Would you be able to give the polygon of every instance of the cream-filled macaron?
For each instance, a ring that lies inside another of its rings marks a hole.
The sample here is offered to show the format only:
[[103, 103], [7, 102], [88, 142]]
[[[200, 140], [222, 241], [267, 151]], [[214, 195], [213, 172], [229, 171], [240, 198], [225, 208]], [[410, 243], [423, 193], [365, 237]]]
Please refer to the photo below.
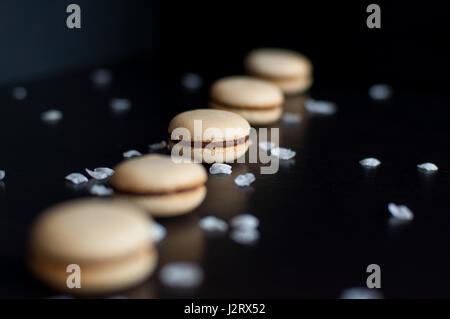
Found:
[[[87, 199], [71, 201], [57, 205], [47, 210], [37, 219], [32, 227], [29, 246], [29, 257], [28, 261], [31, 269], [38, 278], [55, 289], [69, 292], [73, 294], [105, 294], [128, 288], [145, 280], [155, 269], [157, 262], [157, 252], [154, 246], [151, 234], [153, 223], [144, 212], [135, 206], [125, 202], [99, 199]], [[78, 288], [69, 285], [78, 283], [82, 286]]]
[[261, 48], [250, 52], [245, 59], [245, 67], [248, 73], [254, 76], [270, 81], [280, 87], [284, 93], [289, 94], [301, 93], [307, 90], [311, 87], [313, 79], [312, 74], [312, 65], [309, 59], [302, 55], [296, 52], [284, 49], [266, 48]]
[[267, 81], [252, 77], [244, 76], [232, 76], [220, 79], [213, 84], [210, 94], [211, 100], [211, 107], [217, 109], [227, 110], [241, 115], [252, 124], [258, 125], [269, 124], [275, 122], [281, 117], [282, 111], [282, 106], [284, 99], [282, 92], [277, 86]]
[[198, 110], [187, 111], [179, 114], [172, 119], [169, 125], [168, 130], [170, 137], [169, 143], [172, 150], [172, 155], [181, 156], [200, 162], [210, 163], [217, 162], [231, 162], [245, 154], [249, 148], [248, 140], [250, 132], [250, 125], [247, 120], [238, 114], [222, 110], [206, 109], [196, 109]]
[[118, 196], [129, 200], [143, 207], [152, 215], [156, 217], [168, 217], [180, 215], [190, 212], [202, 203], [206, 195], [206, 189], [205, 184], [207, 180], [207, 175], [206, 171], [202, 165], [195, 163], [176, 163], [170, 156], [155, 154], [125, 160], [114, 168], [115, 172], [110, 179], [110, 183], [115, 189]]

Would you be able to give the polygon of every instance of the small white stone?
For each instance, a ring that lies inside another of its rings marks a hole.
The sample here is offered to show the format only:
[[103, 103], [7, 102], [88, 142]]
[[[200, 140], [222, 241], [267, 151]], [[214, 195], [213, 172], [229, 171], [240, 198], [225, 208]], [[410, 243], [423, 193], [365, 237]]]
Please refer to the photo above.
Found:
[[169, 148], [168, 147], [168, 143], [164, 140], [159, 143], [150, 144], [149, 147], [150, 151], [158, 151]]
[[308, 112], [318, 114], [327, 115], [331, 115], [337, 112], [337, 107], [335, 103], [328, 101], [322, 101], [310, 99], [308, 99], [305, 103], [305, 107]]
[[84, 183], [88, 181], [88, 178], [82, 174], [78, 173], [71, 173], [64, 178], [67, 180], [68, 180], [77, 185], [78, 184]]
[[121, 98], [113, 98], [110, 102], [110, 106], [114, 113], [120, 113], [128, 111], [131, 107], [131, 101], [127, 99]]
[[199, 222], [199, 224], [200, 228], [207, 232], [225, 232], [228, 230], [228, 226], [226, 222], [220, 219], [213, 216], [206, 216], [208, 217], [203, 217]]
[[16, 87], [12, 89], [11, 94], [14, 99], [19, 100], [24, 100], [27, 96], [27, 90], [23, 87]]
[[113, 76], [111, 71], [106, 69], [96, 69], [91, 75], [91, 79], [95, 86], [104, 87], [109, 85], [112, 81]]
[[252, 173], [248, 173], [246, 174], [242, 174], [235, 178], [235, 180], [234, 180], [237, 185], [243, 187], [248, 186], [255, 181], [255, 175]]
[[189, 73], [182, 75], [181, 80], [182, 85], [186, 88], [190, 90], [196, 90], [202, 87], [203, 83], [203, 81], [200, 75], [193, 73]]
[[300, 114], [292, 113], [284, 113], [282, 117], [283, 121], [287, 123], [292, 124], [300, 123], [302, 119]]
[[5, 170], [0, 170], [0, 181], [4, 179], [5, 178], [6, 174]]
[[349, 288], [344, 290], [341, 294], [340, 299], [383, 299], [383, 295], [380, 293], [378, 289], [374, 288], [370, 289], [371, 288], [359, 287], [352, 287], [354, 288]]
[[105, 179], [113, 175], [114, 174], [114, 170], [110, 168], [104, 167], [100, 167], [98, 168], [93, 169], [95, 170], [90, 170], [86, 168], [85, 170], [89, 176], [90, 175], [93, 178], [97, 180], [100, 180]]
[[259, 232], [257, 229], [249, 228], [237, 228], [232, 230], [230, 234], [230, 238], [234, 241], [240, 244], [246, 245], [250, 245], [253, 244], [258, 241], [258, 240], [260, 236]]
[[243, 214], [233, 217], [230, 221], [230, 225], [235, 228], [248, 229], [256, 229], [259, 225], [259, 219], [254, 216], [250, 214]]
[[165, 227], [158, 223], [154, 222], [153, 223], [151, 230], [151, 237], [153, 241], [157, 243], [161, 241], [166, 237], [167, 233], [167, 231]]
[[433, 163], [428, 163], [430, 162], [426, 163], [425, 163], [417, 165], [418, 169], [422, 171], [429, 172], [434, 172], [438, 171], [438, 167]]
[[230, 165], [221, 163], [214, 163], [209, 169], [210, 174], [226, 174], [228, 175], [232, 173], [232, 168]]
[[268, 151], [275, 147], [275, 143], [273, 142], [266, 141], [262, 141], [258, 143], [260, 149], [265, 150], [263, 151]]
[[130, 150], [125, 152], [124, 151], [123, 156], [124, 158], [128, 158], [142, 156], [142, 155], [139, 151], [135, 150]]
[[112, 189], [100, 184], [95, 184], [90, 188], [90, 192], [92, 195], [101, 196], [109, 196], [113, 194], [113, 190]]
[[370, 167], [370, 168], [379, 166], [381, 163], [378, 159], [374, 158], [366, 158], [360, 161], [359, 160], [360, 165], [364, 166], [365, 167]]
[[51, 123], [55, 123], [59, 121], [63, 118], [63, 114], [61, 111], [57, 110], [49, 110], [42, 113], [41, 114], [41, 120], [45, 122]]
[[159, 278], [162, 283], [169, 287], [174, 288], [189, 289], [198, 287], [202, 283], [204, 275], [202, 269], [197, 265], [193, 263], [185, 262], [173, 262], [163, 266], [159, 273]]
[[294, 157], [295, 157], [296, 153], [295, 151], [289, 149], [277, 147], [271, 150], [271, 155], [272, 155], [279, 158], [280, 159], [284, 160], [288, 160]]
[[378, 84], [371, 86], [369, 89], [369, 95], [372, 99], [377, 100], [384, 100], [390, 98], [392, 95], [392, 91], [391, 87], [385, 84]]
[[407, 206], [403, 205], [397, 205], [393, 203], [389, 203], [388, 206], [388, 210], [391, 214], [394, 217], [400, 220], [409, 221], [413, 220], [414, 216], [412, 212]]

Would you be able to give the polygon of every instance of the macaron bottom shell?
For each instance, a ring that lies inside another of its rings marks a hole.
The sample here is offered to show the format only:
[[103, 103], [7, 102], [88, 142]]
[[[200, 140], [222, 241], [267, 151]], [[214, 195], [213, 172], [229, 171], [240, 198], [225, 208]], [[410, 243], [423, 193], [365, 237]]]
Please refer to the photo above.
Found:
[[280, 105], [274, 107], [268, 108], [245, 108], [229, 107], [212, 102], [211, 105], [212, 108], [217, 109], [224, 110], [236, 113], [240, 115], [246, 119], [250, 124], [257, 125], [271, 124], [277, 122], [281, 118], [282, 112], [282, 106]]
[[[200, 161], [207, 164], [217, 163], [232, 162], [241, 157], [245, 155], [248, 150], [249, 146], [248, 141], [244, 143], [226, 147], [204, 148], [198, 148], [186, 146], [177, 146], [177, 144], [169, 140], [169, 145], [171, 150], [175, 152], [176, 156], [181, 156], [185, 158], [189, 158], [192, 160]], [[188, 154], [185, 154], [187, 150]]]
[[311, 78], [300, 77], [298, 78], [290, 78], [282, 79], [284, 78], [279, 78], [267, 79], [276, 85], [286, 94], [291, 95], [303, 93], [309, 89], [312, 85], [313, 83], [313, 79]]

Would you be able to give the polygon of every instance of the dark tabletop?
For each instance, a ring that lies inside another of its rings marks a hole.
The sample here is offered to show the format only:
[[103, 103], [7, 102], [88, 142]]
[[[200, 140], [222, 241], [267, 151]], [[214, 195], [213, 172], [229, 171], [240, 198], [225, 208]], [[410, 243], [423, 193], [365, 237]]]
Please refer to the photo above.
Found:
[[[232, 176], [209, 176], [207, 197], [203, 204], [189, 215], [159, 222], [168, 228], [168, 237], [159, 245], [160, 266], [171, 261], [192, 261], [200, 264], [205, 273], [205, 280], [197, 290], [182, 293], [164, 288], [155, 275], [142, 285], [121, 294], [130, 298], [189, 297], [253, 297], [336, 298], [346, 287], [365, 286], [368, 264], [378, 264], [381, 268], [381, 290], [386, 298], [450, 297], [448, 271], [450, 264], [447, 248], [450, 241], [449, 186], [449, 159], [448, 94], [394, 87], [394, 96], [386, 102], [376, 102], [369, 99], [366, 86], [342, 88], [314, 87], [311, 94], [314, 98], [335, 101], [339, 111], [333, 116], [311, 116], [303, 110], [303, 96], [287, 99], [286, 110], [303, 115], [301, 124], [287, 124], [281, 121], [273, 127], [280, 127], [280, 145], [296, 150], [297, 157], [281, 165], [276, 175], [260, 175], [259, 164], [233, 164]], [[120, 162], [124, 151], [134, 148], [146, 154], [149, 144], [159, 142], [167, 137], [167, 124], [180, 111], [207, 106], [208, 88], [211, 82], [224, 74], [204, 74], [204, 88], [194, 92], [183, 89], [180, 84], [181, 70], [162, 75], [159, 67], [144, 60], [110, 66], [115, 76], [112, 87], [102, 90], [94, 88], [90, 80], [91, 69], [25, 84], [29, 97], [22, 101], [11, 99], [10, 88], [0, 89], [0, 169], [6, 169], [7, 175], [0, 187], [0, 271], [0, 298], [41, 298], [59, 294], [38, 283], [27, 270], [25, 259], [29, 226], [42, 210], [56, 203], [73, 198], [89, 196], [85, 186], [75, 187], [63, 179], [67, 174], [101, 166], [111, 167]], [[255, 214], [260, 220], [260, 239], [254, 246], [243, 246], [232, 241], [228, 234], [216, 237], [206, 236], [198, 226], [200, 216], [213, 215], [227, 220], [239, 213]], [[406, 204], [415, 214], [415, 219], [407, 225], [391, 226], [387, 209], [388, 202]], [[108, 101], [114, 97], [129, 98], [133, 104], [130, 111], [121, 115], [111, 113]], [[65, 114], [61, 122], [51, 125], [40, 120], [40, 113], [49, 109], [59, 109]], [[253, 171], [257, 180], [248, 188], [240, 189], [233, 182], [236, 175]], [[357, 162], [363, 158], [374, 156], [383, 162], [375, 171], [364, 170]], [[416, 164], [431, 161], [439, 166], [438, 174], [426, 175], [417, 171]]]

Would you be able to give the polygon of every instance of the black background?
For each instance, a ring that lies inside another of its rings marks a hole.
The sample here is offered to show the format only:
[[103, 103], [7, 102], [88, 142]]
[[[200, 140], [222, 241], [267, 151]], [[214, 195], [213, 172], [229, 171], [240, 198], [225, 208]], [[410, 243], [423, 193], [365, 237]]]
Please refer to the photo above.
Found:
[[[36, 282], [27, 271], [25, 257], [28, 227], [41, 210], [63, 200], [88, 195], [85, 188], [74, 188], [62, 178], [69, 173], [100, 166], [113, 166], [121, 160], [121, 153], [132, 148], [147, 152], [146, 145], [165, 139], [167, 122], [180, 111], [207, 105], [209, 84], [220, 76], [242, 73], [242, 58], [249, 49], [261, 46], [287, 47], [302, 52], [312, 59], [315, 70], [315, 84], [310, 94], [315, 98], [336, 101], [340, 111], [332, 117], [310, 117], [301, 110], [301, 101], [293, 101], [290, 106], [303, 115], [302, 124], [293, 127], [280, 122], [281, 145], [298, 151], [294, 162], [284, 165], [276, 175], [259, 175], [258, 165], [234, 165], [232, 177], [211, 176], [208, 182], [208, 197], [200, 208], [188, 216], [161, 222], [169, 229], [169, 236], [160, 246], [161, 264], [176, 260], [190, 260], [200, 263], [205, 272], [205, 282], [198, 290], [181, 293], [164, 289], [155, 276], [141, 286], [124, 293], [127, 297], [208, 297], [336, 298], [344, 288], [365, 285], [367, 264], [377, 263], [382, 268], [382, 290], [387, 298], [448, 298], [448, 257], [449, 227], [448, 202], [449, 178], [448, 79], [449, 63], [447, 7], [441, 3], [379, 2], [382, 10], [382, 29], [368, 30], [365, 23], [367, 2], [234, 2], [166, 2], [114, 1], [116, 9], [110, 12], [101, 1], [93, 1], [83, 15], [84, 29], [38, 34], [48, 41], [23, 42], [23, 46], [6, 45], [1, 60], [5, 70], [0, 91], [0, 169], [6, 169], [7, 176], [0, 189], [0, 218], [3, 229], [0, 233], [0, 297], [49, 297], [55, 293]], [[239, 213], [253, 213], [261, 219], [261, 239], [255, 247], [241, 247], [226, 237], [206, 238], [196, 225], [201, 215], [215, 215], [227, 219]], [[417, 214], [412, 224], [391, 228], [386, 204], [391, 201], [408, 205]], [[95, 90], [89, 80], [90, 71], [99, 66], [108, 66], [114, 71], [114, 85], [108, 90]], [[371, 101], [366, 93], [370, 84], [389, 83], [394, 87], [394, 98], [382, 103]], [[188, 92], [180, 87], [180, 76], [186, 72], [196, 72], [204, 77], [204, 86], [199, 92]], [[42, 26], [65, 28], [65, 7], [58, 3], [62, 10], [43, 10]], [[111, 97], [127, 97], [133, 102], [133, 110], [119, 116], [111, 114], [108, 104]], [[253, 171], [258, 179], [249, 190], [237, 189], [232, 182], [238, 173]], [[50, 108], [62, 109], [65, 118], [55, 126], [40, 122], [40, 113]], [[370, 156], [378, 157], [383, 163], [376, 172], [368, 173], [359, 167], [358, 160]], [[26, 20], [15, 28], [2, 28], [3, 37], [10, 40], [14, 34], [32, 38]], [[435, 162], [441, 168], [435, 176], [425, 176], [416, 171], [416, 164], [427, 161]], [[10, 97], [10, 87], [24, 83], [30, 94], [25, 101], [16, 101]], [[88, 42], [83, 35], [91, 32], [106, 40], [99, 45], [92, 37]], [[45, 6], [30, 1], [21, 3], [38, 12]], [[20, 12], [9, 15], [11, 21], [22, 21]], [[113, 14], [121, 17], [122, 24], [114, 24]], [[4, 7], [0, 13], [8, 17], [8, 8]], [[64, 52], [72, 42], [71, 55]], [[50, 8], [53, 3], [42, 1]], [[138, 20], [150, 16], [153, 20]]]

